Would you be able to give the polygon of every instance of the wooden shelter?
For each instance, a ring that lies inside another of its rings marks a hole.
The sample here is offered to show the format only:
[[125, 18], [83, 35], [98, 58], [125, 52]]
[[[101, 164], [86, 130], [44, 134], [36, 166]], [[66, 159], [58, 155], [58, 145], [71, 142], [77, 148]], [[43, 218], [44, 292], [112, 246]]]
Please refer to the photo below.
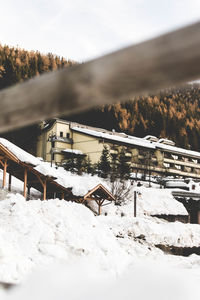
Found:
[[[58, 198], [85, 204], [89, 201], [95, 201], [98, 206], [98, 214], [102, 213], [101, 212], [101, 208], [107, 200], [107, 204], [114, 200], [114, 196], [101, 184], [99, 184], [91, 190], [85, 195], [75, 196], [72, 192], [72, 188], [69, 187], [67, 188], [54, 180], [58, 179], [52, 175], [46, 175], [42, 173], [36, 169], [37, 164], [41, 163], [37, 158], [31, 155], [8, 141], [4, 139], [0, 139], [0, 168], [3, 169], [3, 174], [2, 187], [3, 189], [7, 187], [9, 191], [11, 191], [12, 185], [12, 175], [24, 183], [23, 194], [26, 199], [30, 198], [30, 189], [34, 188], [39, 191], [43, 194], [42, 200], [51, 199], [56, 197]], [[29, 158], [25, 162], [23, 158], [23, 154]], [[7, 174], [9, 172], [9, 178], [8, 182], [6, 182]], [[12, 147], [14, 147], [15, 151], [12, 151]], [[20, 151], [18, 156], [16, 152]], [[7, 142], [10, 147], [7, 147]]]
[[[43, 194], [43, 200], [50, 198], [54, 198], [54, 194], [56, 197], [64, 199], [64, 197], [70, 193], [70, 190], [59, 184], [54, 180], [55, 178], [51, 176], [46, 176], [35, 169], [33, 164], [26, 162], [21, 161], [21, 160], [6, 147], [0, 143], [0, 166], [3, 170], [3, 175], [2, 188], [6, 188], [7, 185], [9, 191], [11, 191], [12, 183], [12, 176], [13, 176], [20, 180], [24, 183], [23, 194], [26, 199], [30, 196], [30, 188], [34, 188], [39, 191]], [[7, 184], [6, 180], [6, 174], [9, 173], [9, 179]]]
[[[101, 184], [99, 184], [89, 191], [88, 192], [88, 193], [81, 197], [75, 197], [73, 200], [79, 203], [81, 203], [86, 204], [89, 208], [93, 210], [94, 213], [100, 215], [101, 213], [101, 207], [109, 204], [113, 201], [115, 201], [115, 199], [113, 195]], [[91, 201], [95, 201], [98, 206], [98, 212], [94, 211], [89, 204]], [[72, 195], [71, 196], [72, 198]]]

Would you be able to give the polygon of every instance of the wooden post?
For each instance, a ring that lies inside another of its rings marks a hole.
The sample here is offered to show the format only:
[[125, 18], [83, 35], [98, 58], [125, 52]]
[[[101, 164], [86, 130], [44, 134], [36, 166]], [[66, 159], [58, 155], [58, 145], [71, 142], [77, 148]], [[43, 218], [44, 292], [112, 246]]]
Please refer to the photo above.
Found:
[[98, 204], [98, 215], [101, 215], [101, 201], [99, 199]]
[[28, 188], [28, 201], [30, 198], [30, 191], [31, 187], [29, 183]]
[[198, 210], [197, 215], [197, 224], [200, 224], [200, 210]]
[[64, 200], [64, 192], [62, 192], [62, 200]]
[[138, 192], [134, 191], [134, 217], [136, 217], [137, 213], [137, 209], [136, 211], [137, 207], [137, 193]]
[[46, 180], [44, 180], [43, 191], [43, 200], [46, 200], [46, 189], [47, 191], [46, 184]]
[[5, 188], [6, 184], [6, 179], [7, 165], [7, 158], [5, 158], [4, 164], [3, 177], [3, 186], [1, 187]]
[[24, 171], [24, 193], [23, 193], [25, 200], [27, 196], [27, 168], [25, 168]]
[[12, 176], [9, 172], [9, 178], [8, 191], [11, 191], [11, 186]]

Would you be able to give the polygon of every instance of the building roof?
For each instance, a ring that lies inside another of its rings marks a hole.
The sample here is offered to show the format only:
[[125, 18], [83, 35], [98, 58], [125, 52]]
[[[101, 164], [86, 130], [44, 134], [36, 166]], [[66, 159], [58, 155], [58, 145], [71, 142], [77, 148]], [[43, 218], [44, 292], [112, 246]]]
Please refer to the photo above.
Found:
[[71, 126], [71, 129], [77, 132], [100, 138], [115, 142], [123, 143], [129, 145], [134, 145], [146, 148], [155, 149], [155, 145], [147, 140], [124, 134], [125, 133], [118, 133], [111, 131], [104, 130], [104, 131], [92, 129], [85, 127], [78, 126], [77, 124]]
[[[146, 138], [148, 137], [140, 138], [134, 136], [128, 135], [124, 133], [120, 133], [113, 131], [109, 131], [104, 129], [91, 127], [89, 126], [80, 125], [76, 123], [72, 123], [71, 125], [71, 129], [77, 132], [100, 138], [111, 141], [123, 143], [127, 145], [132, 145], [139, 146], [144, 148], [153, 149], [161, 149], [165, 151], [177, 154], [198, 158], [200, 158], [200, 152], [199, 152], [178, 147], [172, 145], [173, 142], [166, 139], [161, 139], [156, 142], [151, 140]], [[169, 141], [169, 143], [163, 143], [163, 141]]]
[[122, 143], [128, 146], [133, 146], [133, 145], [149, 149], [159, 149], [176, 154], [188, 156], [200, 159], [200, 152], [189, 150], [171, 145], [174, 143], [166, 139], [159, 139], [157, 142], [155, 136], [151, 136], [149, 135], [143, 138], [141, 138], [114, 131], [110, 131], [105, 129], [84, 125], [77, 123], [55, 118], [46, 126], [44, 130], [50, 129], [55, 122], [60, 122], [67, 125], [70, 125], [70, 129], [77, 132], [103, 139], [110, 141], [114, 143]]

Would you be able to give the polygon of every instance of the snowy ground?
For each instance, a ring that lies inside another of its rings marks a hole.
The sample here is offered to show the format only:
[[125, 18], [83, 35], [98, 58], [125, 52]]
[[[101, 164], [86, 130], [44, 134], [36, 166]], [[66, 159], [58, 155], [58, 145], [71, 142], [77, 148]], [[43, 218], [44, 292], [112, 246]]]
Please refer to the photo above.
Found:
[[154, 245], [161, 243], [166, 245], [185, 246], [189, 247], [200, 246], [200, 225], [184, 224], [178, 222], [170, 223], [150, 216], [154, 214], [167, 214], [178, 213], [183, 215], [187, 213], [183, 206], [173, 198], [168, 190], [149, 189], [142, 187], [138, 190], [138, 218], [133, 218], [133, 201], [129, 201], [123, 206], [110, 205], [103, 208], [103, 215], [95, 217], [91, 211], [83, 205], [59, 200], [40, 201], [36, 200], [26, 202], [20, 194], [10, 194], [8, 198], [0, 202], [0, 281], [19, 283], [19, 287], [9, 293], [1, 291], [2, 299], [53, 299], [105, 299], [170, 299], [198, 299], [197, 289], [200, 282], [200, 257], [196, 255], [185, 257], [166, 255]]

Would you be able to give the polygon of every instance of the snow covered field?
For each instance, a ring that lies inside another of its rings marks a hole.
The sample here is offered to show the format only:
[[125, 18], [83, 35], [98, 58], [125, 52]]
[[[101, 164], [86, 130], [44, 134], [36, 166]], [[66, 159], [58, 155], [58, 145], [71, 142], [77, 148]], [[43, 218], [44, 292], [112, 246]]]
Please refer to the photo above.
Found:
[[[20, 283], [19, 287], [10, 292], [1, 291], [3, 299], [42, 299], [46, 298], [53, 299], [66, 299], [66, 294], [72, 297], [68, 299], [123, 299], [145, 299], [148, 295], [148, 299], [195, 299], [198, 294], [194, 289], [198, 287], [200, 280], [200, 257], [196, 255], [185, 257], [166, 255], [154, 245], [161, 243], [166, 245], [185, 246], [189, 247], [200, 246], [200, 225], [173, 223], [151, 217], [151, 214], [171, 214], [173, 206], [173, 213], [188, 214], [182, 205], [173, 199], [169, 190], [147, 189], [141, 186], [138, 201], [138, 218], [133, 218], [133, 204], [131, 200], [123, 206], [110, 205], [104, 208], [103, 215], [95, 217], [91, 211], [83, 205], [59, 200], [42, 201], [38, 200], [26, 201], [20, 194], [10, 194], [7, 199], [0, 201], [0, 281]], [[149, 289], [143, 289], [144, 284]], [[132, 297], [137, 294], [137, 298]]]

